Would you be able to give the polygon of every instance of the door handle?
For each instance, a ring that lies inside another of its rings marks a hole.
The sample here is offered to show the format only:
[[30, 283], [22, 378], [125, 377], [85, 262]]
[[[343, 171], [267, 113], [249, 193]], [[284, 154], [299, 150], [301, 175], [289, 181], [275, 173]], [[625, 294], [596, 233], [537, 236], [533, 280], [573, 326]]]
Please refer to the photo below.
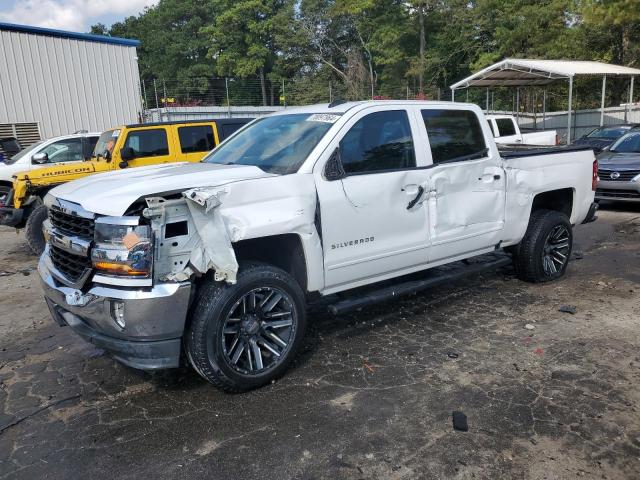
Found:
[[406, 208], [409, 210], [415, 206], [418, 202], [424, 193], [425, 189], [421, 186], [418, 186], [418, 191], [416, 195], [408, 204]]
[[495, 180], [499, 180], [501, 179], [501, 175], [497, 174], [495, 174], [494, 176], [493, 174], [493, 179]]

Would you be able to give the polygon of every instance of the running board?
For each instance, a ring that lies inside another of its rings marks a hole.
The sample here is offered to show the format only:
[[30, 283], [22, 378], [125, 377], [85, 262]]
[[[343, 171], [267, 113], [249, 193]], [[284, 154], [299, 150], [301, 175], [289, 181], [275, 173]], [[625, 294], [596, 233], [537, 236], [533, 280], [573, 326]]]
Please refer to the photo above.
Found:
[[431, 287], [438, 286], [444, 283], [459, 280], [472, 275], [500, 268], [512, 264], [512, 258], [505, 254], [495, 255], [490, 255], [491, 260], [476, 263], [456, 262], [463, 266], [438, 273], [428, 278], [403, 282], [375, 290], [370, 290], [363, 295], [338, 301], [327, 306], [328, 310], [331, 314], [338, 315], [406, 295], [416, 293]]

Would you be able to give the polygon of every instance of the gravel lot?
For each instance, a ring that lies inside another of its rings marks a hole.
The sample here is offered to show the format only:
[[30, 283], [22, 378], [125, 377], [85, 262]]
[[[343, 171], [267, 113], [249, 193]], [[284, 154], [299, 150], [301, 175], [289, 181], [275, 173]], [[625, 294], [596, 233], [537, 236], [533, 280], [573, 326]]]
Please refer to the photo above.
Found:
[[[509, 269], [472, 278], [346, 316], [311, 314], [308, 341], [294, 368], [284, 378], [266, 388], [243, 395], [226, 395], [211, 387], [189, 369], [150, 374], [123, 367], [69, 331], [54, 324], [41, 297], [35, 258], [29, 254], [22, 236], [7, 228], [0, 229], [0, 460], [0, 478], [207, 478], [402, 479], [425, 478], [608, 478], [640, 478], [640, 211], [639, 207], [609, 206], [596, 223], [576, 228], [575, 258], [562, 282], [535, 286], [517, 281]], [[451, 411], [461, 410], [468, 416], [469, 432], [453, 431]], [[563, 305], [576, 306], [576, 314], [558, 312]]]

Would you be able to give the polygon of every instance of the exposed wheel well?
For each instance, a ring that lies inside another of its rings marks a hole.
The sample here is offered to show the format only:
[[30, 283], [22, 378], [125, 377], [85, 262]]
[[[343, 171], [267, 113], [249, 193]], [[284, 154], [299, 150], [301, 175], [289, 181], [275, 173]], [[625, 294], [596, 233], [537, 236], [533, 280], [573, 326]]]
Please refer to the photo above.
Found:
[[532, 209], [532, 213], [537, 210], [545, 209], [557, 211], [563, 213], [570, 218], [572, 213], [573, 205], [573, 190], [570, 188], [565, 188], [541, 193], [536, 195], [533, 200]]
[[252, 261], [264, 262], [282, 269], [294, 277], [305, 293], [307, 290], [307, 275], [304, 251], [300, 237], [295, 234], [284, 234], [269, 237], [259, 238], [239, 241], [233, 244], [236, 257], [238, 262], [251, 260]]

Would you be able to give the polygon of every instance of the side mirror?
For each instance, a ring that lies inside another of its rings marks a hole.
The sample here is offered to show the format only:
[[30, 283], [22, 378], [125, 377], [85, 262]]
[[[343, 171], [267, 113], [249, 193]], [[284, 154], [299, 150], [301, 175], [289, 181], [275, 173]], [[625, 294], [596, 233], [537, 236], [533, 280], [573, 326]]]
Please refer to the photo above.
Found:
[[338, 147], [331, 156], [327, 162], [325, 166], [324, 173], [325, 178], [329, 181], [333, 181], [343, 179], [346, 175], [341, 160], [340, 151]]
[[32, 164], [44, 164], [49, 162], [49, 158], [47, 153], [46, 153], [40, 152], [42, 153], [37, 153], [32, 156], [31, 158]]
[[120, 150], [120, 156], [122, 160], [119, 164], [120, 169], [121, 168], [126, 168], [128, 165], [128, 161], [129, 161], [135, 158], [135, 151], [130, 147], [125, 147], [121, 149]]
[[135, 151], [130, 147], [125, 147], [120, 150], [120, 155], [122, 160], [127, 161], [131, 160], [135, 158]]

